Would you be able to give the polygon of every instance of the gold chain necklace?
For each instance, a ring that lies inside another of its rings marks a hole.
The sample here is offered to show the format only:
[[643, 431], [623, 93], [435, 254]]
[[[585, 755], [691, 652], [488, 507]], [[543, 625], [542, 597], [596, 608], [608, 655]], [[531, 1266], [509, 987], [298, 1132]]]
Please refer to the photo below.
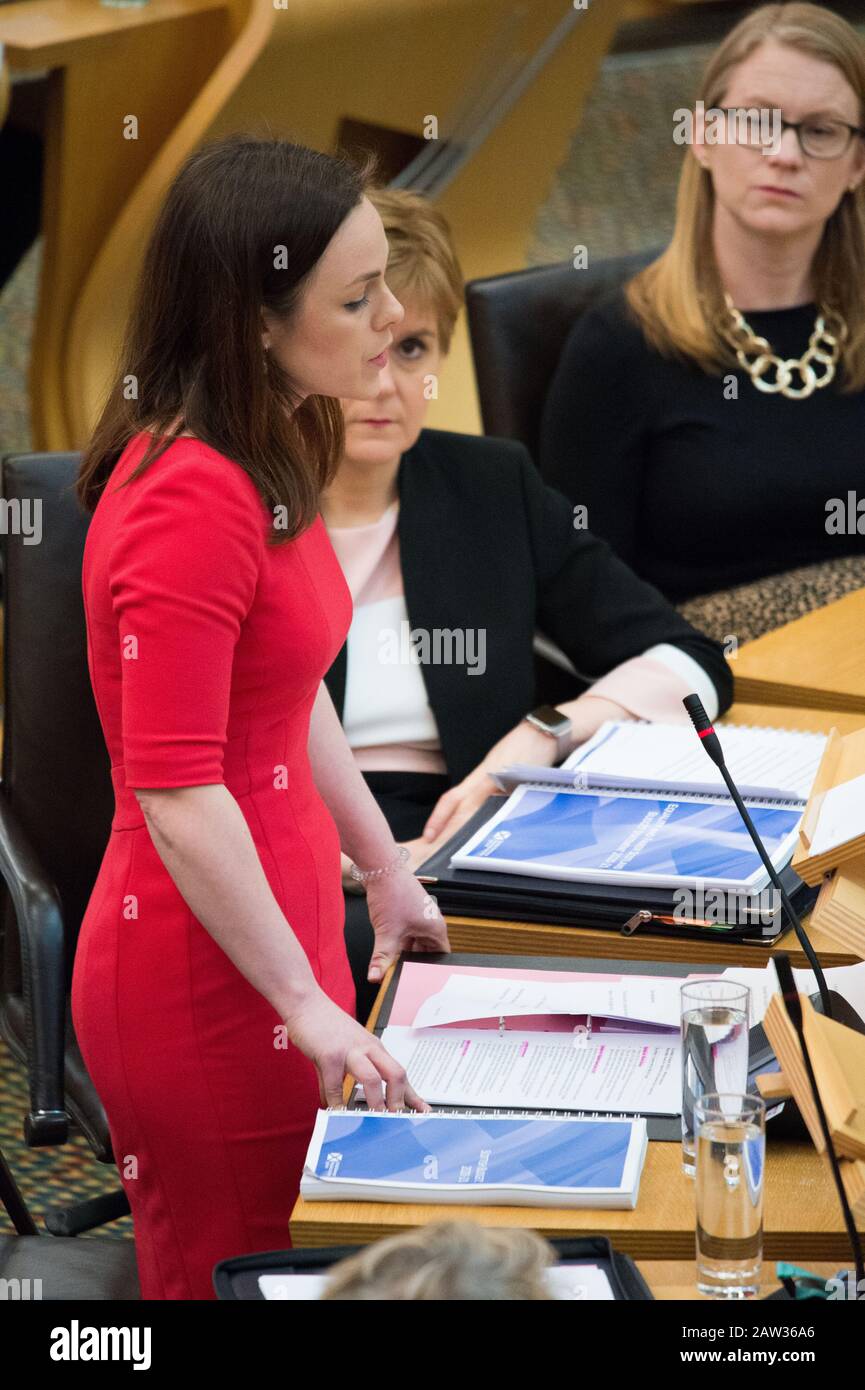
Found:
[[[842, 345], [847, 336], [847, 326], [841, 315], [823, 305], [817, 316], [808, 347], [801, 357], [783, 359], [774, 353], [767, 339], [757, 335], [733, 302], [729, 294], [725, 293], [726, 314], [717, 321], [718, 330], [733, 349], [740, 365], [750, 376], [756, 389], [770, 394], [779, 393], [791, 399], [804, 399], [833, 380]], [[826, 369], [819, 377], [812, 362], [820, 363]], [[796, 371], [800, 375], [802, 383], [799, 387], [792, 385]], [[773, 368], [774, 376], [766, 376]], [[826, 325], [830, 321], [834, 332]]]

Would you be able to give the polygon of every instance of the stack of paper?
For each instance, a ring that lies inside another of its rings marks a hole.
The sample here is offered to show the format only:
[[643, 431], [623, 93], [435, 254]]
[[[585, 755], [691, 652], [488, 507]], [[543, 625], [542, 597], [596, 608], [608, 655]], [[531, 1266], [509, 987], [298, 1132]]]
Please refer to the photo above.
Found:
[[[501, 787], [512, 793], [507, 802], [451, 856], [451, 867], [622, 887], [663, 889], [700, 886], [705, 890], [757, 895], [769, 882], [769, 876], [732, 801], [720, 770], [709, 759], [692, 727], [634, 721], [607, 721], [558, 768], [512, 766], [493, 774]], [[827, 741], [823, 734], [732, 725], [718, 729], [730, 775], [749, 804], [749, 811], [775, 868], [780, 871], [790, 862], [806, 802]]]
[[597, 1114], [647, 1114], [676, 1117], [681, 1109], [680, 979], [509, 969], [451, 967], [405, 961], [382, 1045], [407, 1069], [410, 1083], [430, 1104], [550, 1110], [576, 1110]]
[[347, 1111], [319, 1111], [301, 1182], [301, 1195], [309, 1201], [364, 1200], [428, 1203], [630, 1208], [636, 1205], [647, 1140], [645, 1120], [601, 1120], [556, 1116], [411, 1114], [410, 1113]]
[[[711, 762], [691, 725], [667, 725], [638, 721], [606, 721], [591, 738], [579, 746], [558, 769], [516, 764], [494, 775], [506, 790], [521, 782], [553, 782], [573, 786], [576, 782], [589, 788], [613, 787], [624, 790], [670, 790], [728, 795], [720, 770]], [[743, 796], [807, 802], [827, 739], [824, 734], [765, 727], [730, 725], [716, 727], [728, 769]]]
[[[778, 985], [774, 967], [733, 967], [681, 977], [649, 976], [422, 963], [405, 960], [382, 1043], [406, 1069], [410, 1084], [429, 1104], [664, 1116], [681, 1114], [681, 986], [706, 977], [736, 981], [749, 987], [749, 1027], [761, 1022]], [[865, 1018], [865, 963], [826, 970], [828, 987], [837, 991]], [[795, 970], [796, 986], [807, 995], [816, 991], [816, 980], [809, 970]]]

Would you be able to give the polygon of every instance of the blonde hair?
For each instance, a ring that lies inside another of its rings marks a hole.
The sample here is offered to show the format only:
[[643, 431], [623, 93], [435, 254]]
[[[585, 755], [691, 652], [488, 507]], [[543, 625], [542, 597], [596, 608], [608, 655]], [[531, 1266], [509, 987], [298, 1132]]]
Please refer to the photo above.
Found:
[[548, 1301], [554, 1298], [544, 1279], [544, 1270], [555, 1261], [555, 1253], [546, 1241], [530, 1230], [486, 1229], [468, 1221], [452, 1221], [432, 1224], [373, 1244], [335, 1266], [321, 1297], [325, 1300], [358, 1301]]
[[374, 187], [366, 189], [366, 195], [379, 212], [389, 242], [389, 255], [386, 275], [388, 286], [399, 300], [405, 297], [435, 313], [440, 347], [444, 354], [449, 350], [455, 324], [464, 302], [464, 283], [449, 224], [444, 216], [423, 195], [410, 190]]
[[[678, 186], [675, 228], [668, 248], [625, 286], [626, 299], [642, 325], [647, 340], [663, 355], [693, 359], [708, 372], [736, 362], [712, 321], [723, 305], [723, 293], [712, 244], [713, 187], [710, 173], [686, 153]], [[721, 104], [731, 71], [768, 38], [835, 65], [858, 96], [861, 123], [865, 109], [865, 43], [845, 20], [828, 10], [806, 3], [762, 5], [735, 26], [711, 57], [704, 72], [699, 95], [707, 110]], [[812, 266], [816, 301], [843, 314], [849, 334], [841, 354], [844, 392], [865, 388], [865, 208], [861, 186], [854, 193], [846, 192], [828, 220]]]

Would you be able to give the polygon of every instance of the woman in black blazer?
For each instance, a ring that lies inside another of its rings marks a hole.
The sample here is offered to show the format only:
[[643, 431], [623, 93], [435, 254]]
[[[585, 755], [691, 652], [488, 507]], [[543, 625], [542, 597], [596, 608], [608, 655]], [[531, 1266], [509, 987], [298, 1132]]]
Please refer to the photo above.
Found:
[[[696, 688], [713, 718], [732, 701], [732, 680], [719, 644], [694, 630], [651, 585], [639, 579], [606, 543], [582, 528], [565, 496], [544, 484], [525, 448], [517, 442], [422, 428], [428, 399], [462, 299], [462, 281], [444, 219], [416, 193], [374, 189], [371, 194], [389, 237], [388, 284], [405, 308], [375, 402], [343, 402], [347, 440], [343, 463], [322, 500], [322, 514], [356, 602], [353, 628], [325, 679], [361, 768], [397, 839], [407, 842], [416, 865], [456, 831], [495, 789], [488, 772], [511, 762], [553, 764], [610, 718], [685, 718], [680, 697]], [[538, 704], [534, 639], [538, 630], [556, 645], [579, 673], [561, 710], [572, 722], [568, 734], [558, 738], [525, 720]], [[365, 1018], [374, 990], [367, 983], [372, 938], [362, 896], [346, 895], [346, 937], [358, 994], [358, 1017]]]

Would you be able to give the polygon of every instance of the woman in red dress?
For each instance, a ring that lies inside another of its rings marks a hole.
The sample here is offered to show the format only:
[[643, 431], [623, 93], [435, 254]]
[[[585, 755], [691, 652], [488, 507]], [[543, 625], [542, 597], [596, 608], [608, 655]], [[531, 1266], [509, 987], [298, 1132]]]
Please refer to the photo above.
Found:
[[351, 600], [318, 511], [318, 498], [342, 451], [341, 397], [372, 399], [401, 308], [383, 281], [388, 249], [380, 218], [364, 192], [367, 171], [301, 146], [240, 136], [205, 146], [188, 160], [169, 192], [148, 248], [116, 383], [82, 462], [77, 493], [92, 515], [85, 551], [83, 581], [91, 678], [112, 767], [116, 807], [108, 845], [79, 936], [72, 985], [73, 1020], [82, 1055], [107, 1112], [116, 1162], [132, 1210], [143, 1299], [213, 1299], [212, 1268], [222, 1257], [289, 1245], [288, 1222], [317, 1105], [341, 1103], [344, 1077], [356, 1076], [372, 1106], [426, 1108], [382, 1046], [353, 1017], [354, 991], [344, 946], [340, 846], [364, 872], [377, 941], [371, 972], [380, 974], [402, 949], [449, 950], [443, 919], [410, 872], [352, 757], [322, 680], [350, 626]]

